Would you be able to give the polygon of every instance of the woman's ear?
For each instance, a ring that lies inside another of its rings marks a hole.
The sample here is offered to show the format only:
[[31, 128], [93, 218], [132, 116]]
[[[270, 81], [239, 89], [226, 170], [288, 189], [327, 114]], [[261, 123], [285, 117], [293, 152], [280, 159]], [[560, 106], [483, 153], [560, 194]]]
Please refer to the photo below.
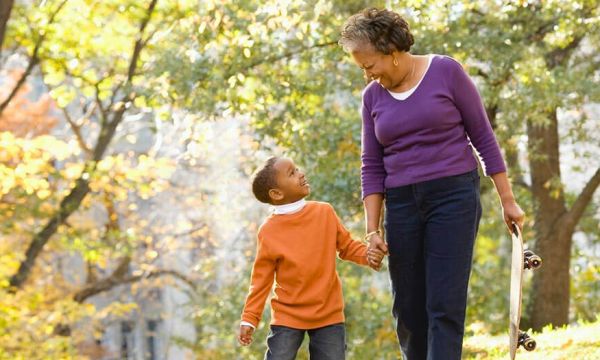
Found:
[[268, 193], [270, 198], [274, 201], [278, 201], [282, 200], [284, 196], [282, 191], [278, 189], [270, 189]]

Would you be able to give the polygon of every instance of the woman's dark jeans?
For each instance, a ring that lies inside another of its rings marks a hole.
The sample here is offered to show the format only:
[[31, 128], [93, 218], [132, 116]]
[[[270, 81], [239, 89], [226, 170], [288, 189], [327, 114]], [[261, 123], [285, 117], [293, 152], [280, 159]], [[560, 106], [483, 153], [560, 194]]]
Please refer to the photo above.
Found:
[[461, 356], [468, 285], [471, 268], [473, 249], [481, 214], [478, 172], [474, 170], [468, 173], [387, 189], [385, 196], [386, 213], [384, 222], [389, 250], [389, 267], [393, 298], [393, 314], [396, 320], [396, 331], [404, 358], [410, 360], [459, 360]]
[[264, 358], [266, 360], [294, 360], [298, 350], [307, 332], [309, 336], [309, 352], [311, 360], [344, 360], [346, 347], [345, 340], [345, 325], [341, 323], [319, 328], [307, 330], [296, 329], [283, 326], [271, 325], [269, 334], [267, 338], [267, 344], [268, 348]]

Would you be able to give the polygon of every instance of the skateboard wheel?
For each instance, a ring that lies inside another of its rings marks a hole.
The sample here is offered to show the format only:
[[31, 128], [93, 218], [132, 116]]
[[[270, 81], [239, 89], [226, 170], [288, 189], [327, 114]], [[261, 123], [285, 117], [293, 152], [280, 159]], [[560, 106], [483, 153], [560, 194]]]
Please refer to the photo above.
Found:
[[530, 250], [525, 250], [524, 253], [524, 269], [536, 269], [540, 267], [542, 263], [542, 259], [537, 255]]
[[533, 268], [538, 268], [540, 267], [542, 263], [542, 259], [538, 256], [536, 255], [532, 255], [529, 260]]
[[536, 341], [530, 338], [530, 339], [524, 341], [523, 347], [528, 351], [532, 351], [535, 350], [537, 343], [536, 345]]
[[532, 338], [526, 333], [521, 331], [519, 334], [518, 342], [518, 346], [522, 346], [528, 351], [532, 351], [536, 348], [537, 342]]

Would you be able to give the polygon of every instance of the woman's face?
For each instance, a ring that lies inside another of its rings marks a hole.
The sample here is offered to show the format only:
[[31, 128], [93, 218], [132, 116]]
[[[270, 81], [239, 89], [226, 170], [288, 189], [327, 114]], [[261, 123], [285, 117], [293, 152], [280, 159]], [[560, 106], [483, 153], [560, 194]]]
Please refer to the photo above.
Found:
[[374, 49], [370, 46], [352, 51], [351, 55], [356, 64], [363, 70], [365, 78], [369, 81], [374, 80], [378, 82], [383, 87], [390, 90], [394, 85], [393, 76], [395, 72], [395, 67], [393, 63], [393, 54], [386, 55]]

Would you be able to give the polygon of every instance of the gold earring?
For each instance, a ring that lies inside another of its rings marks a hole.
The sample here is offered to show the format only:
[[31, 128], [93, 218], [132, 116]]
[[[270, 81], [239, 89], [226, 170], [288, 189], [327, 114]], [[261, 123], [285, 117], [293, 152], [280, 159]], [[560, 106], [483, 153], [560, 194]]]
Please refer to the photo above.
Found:
[[394, 56], [393, 61], [394, 66], [398, 66], [398, 62], [396, 58]]

